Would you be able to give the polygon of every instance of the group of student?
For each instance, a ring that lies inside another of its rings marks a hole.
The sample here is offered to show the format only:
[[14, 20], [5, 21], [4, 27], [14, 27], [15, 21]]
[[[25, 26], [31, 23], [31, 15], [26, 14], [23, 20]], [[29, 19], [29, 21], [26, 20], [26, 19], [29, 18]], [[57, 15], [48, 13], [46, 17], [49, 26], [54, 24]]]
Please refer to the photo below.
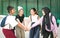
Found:
[[[56, 38], [57, 36], [57, 26], [55, 17], [51, 14], [51, 10], [47, 7], [42, 8], [42, 12], [43, 16], [41, 17], [39, 16], [37, 10], [35, 8], [31, 8], [30, 12], [30, 16], [28, 17], [31, 23], [31, 26], [28, 28], [29, 27], [25, 26], [24, 21], [24, 12], [23, 7], [19, 6], [18, 7], [18, 14], [15, 16], [12, 15], [16, 12], [15, 11], [14, 7], [10, 6], [9, 7], [8, 5], [7, 10], [9, 14], [8, 13], [7, 18], [5, 22], [5, 26], [3, 28], [3, 32], [6, 38], [25, 38], [25, 34], [24, 31], [30, 31], [29, 38], [41, 38], [39, 37], [40, 35], [40, 30], [42, 35], [43, 35], [43, 38], [48, 38], [50, 34], [50, 38]], [[15, 36], [14, 30], [16, 30], [16, 34]]]

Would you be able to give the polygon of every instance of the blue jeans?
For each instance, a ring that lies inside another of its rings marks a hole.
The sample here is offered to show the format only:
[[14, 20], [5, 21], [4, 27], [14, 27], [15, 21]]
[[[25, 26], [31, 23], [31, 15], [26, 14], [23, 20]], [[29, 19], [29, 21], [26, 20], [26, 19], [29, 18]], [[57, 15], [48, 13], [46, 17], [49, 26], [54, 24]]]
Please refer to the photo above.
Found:
[[[40, 34], [40, 29], [39, 25], [35, 27], [30, 30], [30, 37], [28, 38], [39, 38]], [[35, 22], [31, 23], [34, 24], [34, 23]]]

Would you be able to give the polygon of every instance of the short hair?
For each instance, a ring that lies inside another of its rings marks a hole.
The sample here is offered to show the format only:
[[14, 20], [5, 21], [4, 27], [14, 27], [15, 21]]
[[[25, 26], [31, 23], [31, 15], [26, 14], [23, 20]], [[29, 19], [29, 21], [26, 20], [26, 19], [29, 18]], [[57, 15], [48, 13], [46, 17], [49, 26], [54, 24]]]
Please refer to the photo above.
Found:
[[11, 6], [8, 6], [7, 9], [10, 14], [10, 11], [15, 8]]

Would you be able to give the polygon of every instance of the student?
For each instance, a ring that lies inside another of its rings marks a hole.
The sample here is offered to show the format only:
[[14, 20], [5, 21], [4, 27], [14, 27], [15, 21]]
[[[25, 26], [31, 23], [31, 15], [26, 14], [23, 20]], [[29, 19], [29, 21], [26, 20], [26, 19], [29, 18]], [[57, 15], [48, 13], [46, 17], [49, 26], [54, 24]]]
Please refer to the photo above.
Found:
[[32, 25], [32, 28], [37, 26], [39, 24], [43, 25], [42, 26], [42, 32], [43, 38], [48, 38], [50, 34], [50, 38], [56, 38], [57, 36], [57, 26], [55, 17], [52, 15], [50, 9], [48, 7], [44, 7], [43, 9], [42, 7], [42, 11], [43, 15], [36, 23]]
[[[37, 11], [35, 8], [31, 8], [30, 13], [31, 15], [29, 17], [31, 21], [31, 27], [32, 25], [33, 24], [38, 20], [39, 20], [40, 17], [38, 16]], [[40, 32], [40, 26], [36, 26], [36, 27], [31, 29], [30, 31], [30, 35], [29, 38], [39, 38]]]
[[[17, 16], [16, 17], [17, 20], [18, 18], [20, 22], [24, 24], [24, 13], [22, 12], [24, 12], [22, 7], [20, 6], [18, 6], [18, 12], [19, 12]], [[16, 37], [19, 38], [25, 38], [25, 34], [23, 29], [22, 29], [18, 26], [16, 26], [15, 30], [16, 28]]]
[[3, 32], [6, 38], [16, 38], [16, 36], [15, 36], [13, 28], [17, 25], [21, 28], [25, 30], [27, 30], [27, 27], [24, 26], [19, 20], [20, 19], [15, 20], [15, 16], [12, 15], [16, 12], [15, 11], [14, 7], [10, 6], [8, 6], [7, 9], [9, 14], [8, 15], [6, 20], [5, 25], [3, 28]]

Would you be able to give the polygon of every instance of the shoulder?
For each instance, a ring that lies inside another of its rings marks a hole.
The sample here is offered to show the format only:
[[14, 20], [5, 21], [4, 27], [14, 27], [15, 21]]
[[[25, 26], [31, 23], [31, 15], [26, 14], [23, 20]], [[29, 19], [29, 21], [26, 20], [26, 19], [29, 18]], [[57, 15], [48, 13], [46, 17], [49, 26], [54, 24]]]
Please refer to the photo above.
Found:
[[31, 15], [29, 16], [27, 17], [29, 17], [33, 16]]
[[40, 16], [38, 14], [37, 17], [38, 21], [40, 18]]
[[19, 18], [19, 15], [16, 15], [16, 18]]
[[56, 20], [56, 17], [54, 16], [52, 16], [52, 20]]
[[42, 20], [44, 16], [43, 16], [39, 18], [41, 19]]
[[30, 19], [31, 18], [31, 14], [28, 18]]
[[38, 16], [36, 13], [35, 16]]
[[7, 19], [12, 19], [10, 20], [17, 18], [14, 16], [8, 16]]

